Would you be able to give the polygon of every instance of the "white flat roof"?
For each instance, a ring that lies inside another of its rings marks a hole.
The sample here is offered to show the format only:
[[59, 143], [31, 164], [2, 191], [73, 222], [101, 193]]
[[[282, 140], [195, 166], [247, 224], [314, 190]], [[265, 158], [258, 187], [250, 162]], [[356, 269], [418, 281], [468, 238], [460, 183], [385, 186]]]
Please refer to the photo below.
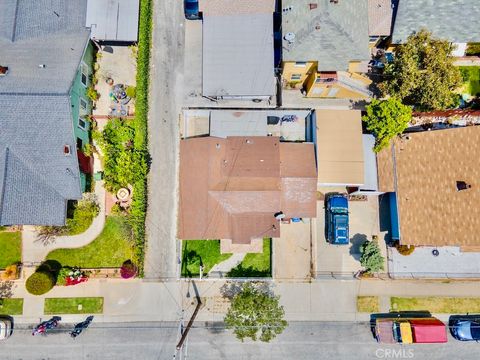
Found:
[[96, 40], [105, 41], [119, 41], [136, 42], [138, 38], [139, 4], [139, 0], [88, 0], [87, 7], [86, 26], [91, 28], [91, 38]]
[[214, 97], [269, 97], [274, 95], [275, 91], [273, 32], [273, 14], [251, 14], [247, 15], [204, 16], [203, 23], [203, 95]]

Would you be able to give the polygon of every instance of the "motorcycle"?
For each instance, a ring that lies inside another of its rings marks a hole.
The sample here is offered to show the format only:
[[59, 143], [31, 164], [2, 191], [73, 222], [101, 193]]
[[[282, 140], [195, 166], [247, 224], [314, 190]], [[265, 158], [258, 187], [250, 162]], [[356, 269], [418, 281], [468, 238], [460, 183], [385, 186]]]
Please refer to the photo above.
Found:
[[70, 336], [75, 339], [76, 337], [82, 333], [84, 329], [88, 328], [94, 317], [95, 316], [88, 316], [85, 321], [79, 323], [75, 325], [74, 329], [70, 332]]
[[46, 321], [42, 322], [35, 327], [32, 332], [32, 336], [39, 335], [39, 334], [44, 335], [46, 335], [47, 331], [57, 327], [58, 323], [61, 319], [61, 317], [57, 316], [55, 316], [50, 319]]

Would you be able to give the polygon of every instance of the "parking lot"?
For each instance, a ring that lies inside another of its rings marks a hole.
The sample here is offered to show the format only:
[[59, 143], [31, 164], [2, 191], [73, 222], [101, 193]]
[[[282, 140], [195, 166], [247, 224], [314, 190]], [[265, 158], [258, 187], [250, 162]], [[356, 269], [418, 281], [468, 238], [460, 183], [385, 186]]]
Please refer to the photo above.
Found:
[[365, 200], [349, 201], [349, 227], [350, 245], [332, 245], [327, 242], [325, 236], [325, 216], [324, 201], [320, 199], [317, 203], [317, 217], [314, 221], [313, 231], [316, 249], [316, 272], [320, 275], [328, 273], [332, 273], [349, 276], [362, 268], [359, 261], [360, 257], [360, 245], [367, 240], [371, 240], [373, 235], [378, 236], [380, 246], [385, 257], [386, 257], [386, 248], [384, 240], [384, 233], [380, 232], [379, 226], [378, 205], [378, 198], [375, 196], [370, 196]]

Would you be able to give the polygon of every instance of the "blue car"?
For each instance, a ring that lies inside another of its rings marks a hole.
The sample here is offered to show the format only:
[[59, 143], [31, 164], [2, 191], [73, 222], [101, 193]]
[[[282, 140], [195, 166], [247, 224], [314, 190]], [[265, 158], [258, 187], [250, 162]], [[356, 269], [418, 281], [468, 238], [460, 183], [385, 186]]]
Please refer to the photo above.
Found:
[[186, 19], [192, 20], [196, 20], [200, 19], [199, 6], [198, 0], [184, 0], [184, 10]]
[[463, 341], [480, 341], [480, 318], [473, 319], [467, 316], [464, 318], [458, 317], [454, 320], [450, 321], [449, 328], [450, 326], [450, 331], [453, 337], [458, 340]]
[[349, 244], [349, 228], [348, 205], [348, 200], [345, 194], [333, 194], [327, 195], [326, 202], [326, 236], [329, 243], [336, 245], [345, 245]]

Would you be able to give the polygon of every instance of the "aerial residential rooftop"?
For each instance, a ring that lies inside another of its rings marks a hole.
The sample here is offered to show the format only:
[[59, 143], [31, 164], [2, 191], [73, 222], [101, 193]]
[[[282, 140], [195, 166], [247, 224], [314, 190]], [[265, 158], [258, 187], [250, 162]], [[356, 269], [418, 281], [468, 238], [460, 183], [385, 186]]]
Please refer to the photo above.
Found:
[[300, 217], [311, 218], [316, 216], [316, 171], [313, 143], [281, 143], [278, 137], [265, 137], [233, 137], [223, 138], [207, 137], [182, 140], [180, 146], [180, 203], [178, 239], [231, 239], [234, 244], [248, 244], [254, 239], [266, 237], [279, 237], [280, 228], [274, 214], [282, 211], [286, 217]]
[[203, 95], [221, 98], [253, 97], [268, 98], [275, 94], [274, 56], [273, 37], [273, 15], [275, 2], [271, 0], [234, 2], [230, 0], [218, 0], [213, 2], [205, 1], [200, 2], [200, 8], [203, 13], [203, 81]]
[[282, 26], [283, 46], [282, 55], [284, 61], [293, 61], [297, 62], [318, 61], [318, 71], [334, 71], [347, 70], [349, 62], [355, 60], [360, 61], [369, 59], [368, 36], [368, 1], [366, 0], [332, 2], [328, 0], [313, 1], [309, 0], [283, 0], [282, 5]]
[[[480, 201], [480, 159], [477, 155], [480, 151], [480, 126], [468, 126], [467, 127], [411, 133], [394, 142], [392, 146], [380, 152], [378, 157], [379, 186], [381, 191], [396, 192], [400, 233], [400, 242], [403, 244], [441, 246], [447, 245], [468, 247], [480, 245], [478, 234], [480, 227], [478, 213], [475, 209]], [[461, 190], [457, 187], [457, 182], [472, 186]]]
[[432, 32], [434, 36], [446, 39], [452, 42], [461, 43], [476, 42], [480, 41], [480, 34], [478, 30], [478, 20], [480, 17], [480, 2], [477, 0], [451, 0], [445, 1], [423, 0], [400, 0], [399, 2], [393, 29], [392, 38], [393, 43], [403, 43], [407, 40], [408, 36], [424, 28]]

